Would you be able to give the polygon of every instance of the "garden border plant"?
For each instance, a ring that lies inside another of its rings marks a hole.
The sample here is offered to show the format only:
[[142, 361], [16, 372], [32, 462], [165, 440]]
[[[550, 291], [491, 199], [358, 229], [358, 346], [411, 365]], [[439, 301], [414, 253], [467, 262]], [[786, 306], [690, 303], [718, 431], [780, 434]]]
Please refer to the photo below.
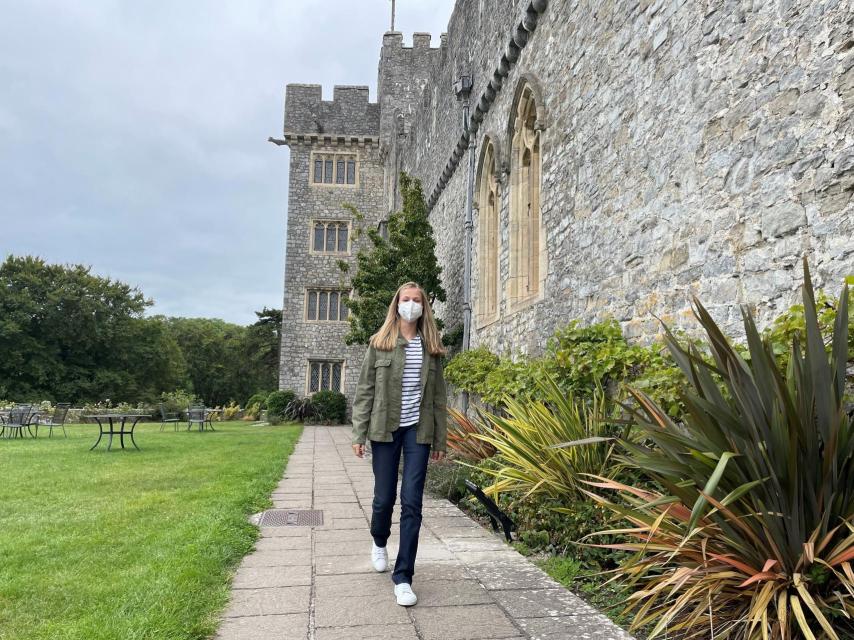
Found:
[[[636, 590], [625, 607], [634, 614], [633, 629], [652, 623], [651, 637], [674, 631], [688, 637], [796, 639], [824, 637], [835, 640], [854, 635], [854, 418], [846, 412], [846, 367], [849, 354], [848, 285], [841, 292], [829, 346], [823, 339], [808, 265], [804, 259], [803, 307], [805, 328], [803, 344], [798, 331], [792, 333], [785, 370], [771, 337], [761, 335], [748, 311], [743, 311], [748, 358], [733, 347], [698, 299], [693, 309], [706, 334], [713, 361], [709, 362], [693, 347], [686, 348], [668, 331], [667, 346], [690, 383], [681, 396], [687, 412], [678, 424], [642, 390], [631, 390], [640, 407], [627, 406], [650, 444], [624, 442], [623, 462], [643, 471], [663, 487], [663, 491], [644, 490], [602, 476], [590, 481], [589, 496], [632, 524], [630, 528], [612, 529], [601, 533], [625, 536], [625, 542], [600, 545], [634, 554], [617, 572]], [[615, 490], [620, 499], [611, 502], [593, 488]]]

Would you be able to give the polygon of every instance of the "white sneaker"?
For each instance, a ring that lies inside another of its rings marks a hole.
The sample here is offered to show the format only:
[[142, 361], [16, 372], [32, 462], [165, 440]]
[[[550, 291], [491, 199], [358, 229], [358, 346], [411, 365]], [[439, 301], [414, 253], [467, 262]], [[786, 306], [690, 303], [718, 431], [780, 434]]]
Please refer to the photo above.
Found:
[[394, 590], [398, 604], [404, 606], [409, 606], [413, 605], [417, 602], [417, 598], [413, 591], [412, 591], [410, 583], [401, 583], [395, 585]]
[[374, 543], [372, 541], [372, 562], [376, 571], [381, 572], [386, 571], [388, 563], [388, 554], [387, 547], [379, 547]]

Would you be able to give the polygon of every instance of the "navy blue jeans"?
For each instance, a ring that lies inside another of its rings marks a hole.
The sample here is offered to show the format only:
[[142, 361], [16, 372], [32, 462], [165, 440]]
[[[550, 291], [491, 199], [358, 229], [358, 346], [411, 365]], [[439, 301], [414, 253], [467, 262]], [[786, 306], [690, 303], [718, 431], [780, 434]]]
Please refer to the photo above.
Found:
[[392, 432], [393, 442], [382, 442], [371, 440], [372, 452], [372, 466], [375, 480], [372, 517], [370, 531], [376, 545], [384, 548], [390, 535], [392, 514], [396, 499], [399, 461], [403, 452], [403, 476], [401, 486], [400, 542], [392, 579], [395, 584], [412, 582], [422, 516], [422, 500], [431, 445], [416, 443], [416, 424], [399, 427]]

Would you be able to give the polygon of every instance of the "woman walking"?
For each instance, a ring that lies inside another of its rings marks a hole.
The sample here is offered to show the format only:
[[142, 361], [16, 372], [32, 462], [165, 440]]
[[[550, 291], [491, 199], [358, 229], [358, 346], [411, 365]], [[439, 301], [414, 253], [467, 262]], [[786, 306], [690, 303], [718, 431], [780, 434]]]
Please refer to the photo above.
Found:
[[376, 571], [386, 571], [388, 561], [386, 544], [391, 532], [392, 511], [395, 504], [399, 464], [402, 452], [404, 462], [401, 495], [400, 541], [392, 578], [397, 603], [404, 606], [415, 605], [417, 598], [411, 587], [422, 517], [422, 500], [428, 460], [440, 461], [446, 453], [446, 389], [441, 358], [445, 353], [432, 311], [423, 289], [413, 281], [400, 286], [390, 304], [383, 325], [371, 338], [362, 366], [356, 389], [352, 414], [352, 445], [356, 457], [364, 457], [366, 437], [371, 439], [372, 465], [375, 480], [370, 531], [373, 538], [372, 563]]

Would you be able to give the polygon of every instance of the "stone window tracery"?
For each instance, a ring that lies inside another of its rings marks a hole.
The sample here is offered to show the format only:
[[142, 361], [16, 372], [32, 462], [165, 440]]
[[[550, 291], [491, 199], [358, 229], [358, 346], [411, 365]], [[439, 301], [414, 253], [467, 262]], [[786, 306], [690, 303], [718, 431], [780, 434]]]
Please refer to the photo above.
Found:
[[345, 305], [350, 292], [346, 290], [306, 289], [305, 320], [310, 321], [335, 322], [348, 320], [349, 308]]
[[328, 390], [341, 391], [343, 362], [339, 361], [332, 361], [310, 360], [308, 368], [306, 384], [307, 393], [313, 393], [323, 390]]
[[508, 297], [512, 306], [542, 298], [546, 269], [545, 239], [540, 208], [541, 165], [540, 148], [540, 132], [537, 125], [537, 108], [535, 96], [531, 86], [526, 84], [519, 93], [514, 111], [510, 165], [510, 272]]
[[499, 268], [498, 258], [499, 248], [499, 185], [496, 175], [495, 146], [488, 138], [484, 145], [480, 165], [478, 191], [478, 273], [479, 279], [478, 302], [478, 319], [479, 325], [494, 320], [498, 312]]
[[358, 184], [357, 167], [358, 163], [355, 155], [350, 153], [328, 153], [312, 153], [310, 184], [317, 185], [353, 186]]
[[315, 220], [312, 224], [312, 228], [311, 251], [317, 253], [347, 253], [349, 249], [348, 238], [349, 240], [349, 224], [347, 221], [333, 220]]

